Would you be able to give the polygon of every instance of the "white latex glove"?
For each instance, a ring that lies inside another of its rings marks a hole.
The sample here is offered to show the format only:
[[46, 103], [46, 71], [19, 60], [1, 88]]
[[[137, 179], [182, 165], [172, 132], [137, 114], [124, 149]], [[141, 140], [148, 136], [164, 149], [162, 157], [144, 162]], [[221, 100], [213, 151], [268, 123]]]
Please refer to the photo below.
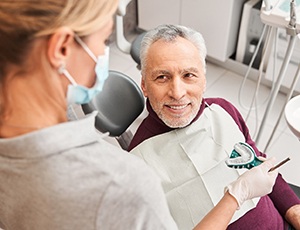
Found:
[[269, 194], [272, 190], [276, 180], [278, 173], [278, 169], [271, 172], [267, 172], [273, 167], [275, 159], [271, 157], [271, 159], [264, 161], [261, 165], [254, 167], [250, 170], [241, 175], [237, 180], [233, 182], [225, 188], [225, 192], [228, 191], [237, 201], [240, 207], [245, 201], [256, 197], [260, 197]]

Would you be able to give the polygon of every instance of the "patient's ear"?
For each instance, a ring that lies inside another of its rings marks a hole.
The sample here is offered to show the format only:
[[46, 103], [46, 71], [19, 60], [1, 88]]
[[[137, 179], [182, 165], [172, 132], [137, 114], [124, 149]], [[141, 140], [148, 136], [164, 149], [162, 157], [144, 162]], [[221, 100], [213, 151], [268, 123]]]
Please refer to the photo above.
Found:
[[74, 42], [74, 33], [70, 28], [66, 27], [61, 27], [55, 31], [51, 36], [49, 39], [48, 43], [48, 47], [47, 54], [49, 61], [52, 66], [57, 69], [61, 66], [62, 63], [67, 63], [66, 59], [69, 57], [73, 42]]
[[141, 88], [143, 93], [146, 98], [147, 96], [147, 90], [145, 85], [144, 76], [142, 76], [141, 84]]

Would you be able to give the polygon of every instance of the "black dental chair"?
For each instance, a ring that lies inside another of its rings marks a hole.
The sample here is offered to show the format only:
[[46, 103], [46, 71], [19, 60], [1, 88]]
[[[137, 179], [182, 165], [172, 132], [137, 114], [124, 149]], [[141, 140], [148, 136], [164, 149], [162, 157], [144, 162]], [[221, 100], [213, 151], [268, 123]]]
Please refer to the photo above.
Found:
[[96, 129], [103, 133], [108, 132], [111, 137], [115, 137], [122, 148], [126, 150], [133, 136], [130, 130], [126, 130], [142, 112], [144, 108], [145, 102], [143, 94], [137, 84], [129, 77], [122, 73], [113, 70], [109, 71], [109, 76], [105, 82], [103, 89], [90, 103], [82, 105], [82, 109], [85, 114], [88, 114], [96, 110], [98, 111], [95, 124]]
[[[143, 111], [145, 104], [145, 99], [138, 85], [129, 77], [122, 73], [110, 70], [108, 79], [105, 82], [102, 92], [97, 95], [90, 103], [82, 105], [82, 109], [85, 114], [88, 114], [96, 110], [98, 111], [95, 126], [97, 130], [103, 133], [108, 132], [111, 137], [115, 137], [122, 149], [127, 150], [133, 135], [128, 128]], [[116, 16], [116, 43], [118, 48], [123, 52], [131, 55], [132, 59], [136, 62], [138, 70], [140, 66], [140, 59], [139, 54], [141, 41], [146, 32], [139, 34], [134, 41], [130, 42], [124, 37], [124, 28], [123, 19], [126, 14], [126, 9], [131, 0], [120, 0]]]
[[290, 186], [299, 198], [300, 198], [300, 187], [297, 186], [292, 184], [289, 184]]

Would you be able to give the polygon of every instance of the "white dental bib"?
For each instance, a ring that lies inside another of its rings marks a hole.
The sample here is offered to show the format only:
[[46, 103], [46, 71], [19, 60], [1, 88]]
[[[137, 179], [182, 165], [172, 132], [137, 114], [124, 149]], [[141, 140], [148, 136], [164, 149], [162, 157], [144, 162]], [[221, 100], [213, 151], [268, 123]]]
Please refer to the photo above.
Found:
[[[148, 165], [152, 167], [161, 178], [162, 184], [172, 216], [180, 229], [192, 229], [219, 201], [223, 197], [224, 189], [228, 184], [237, 179], [246, 169], [233, 169], [226, 166], [225, 161], [230, 155], [235, 143], [245, 141], [244, 137], [236, 123], [224, 109], [217, 105], [213, 104], [205, 109], [203, 113], [197, 121], [187, 127], [159, 135], [146, 140], [133, 149], [131, 152], [145, 160]], [[255, 207], [259, 199], [254, 199], [245, 202], [239, 210], [235, 214], [231, 222], [236, 220]]]

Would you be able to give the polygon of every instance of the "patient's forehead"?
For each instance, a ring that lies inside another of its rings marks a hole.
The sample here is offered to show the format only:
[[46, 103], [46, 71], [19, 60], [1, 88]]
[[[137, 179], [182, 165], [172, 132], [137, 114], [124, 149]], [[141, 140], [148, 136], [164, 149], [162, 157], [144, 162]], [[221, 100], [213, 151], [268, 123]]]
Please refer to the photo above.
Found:
[[[185, 38], [181, 37], [176, 37], [175, 39], [171, 40], [167, 40], [163, 39], [163, 38], [156, 41], [150, 45], [148, 53], [149, 53], [150, 50], [156, 49], [160, 50], [165, 47], [181, 48], [186, 49], [194, 49], [198, 52], [197, 48], [192, 42]], [[170, 51], [172, 51], [171, 49]]]
[[147, 57], [147, 67], [148, 71], [154, 72], [161, 71], [161, 72], [165, 71], [169, 71], [177, 69], [177, 71], [181, 71], [184, 69], [197, 69], [202, 72], [203, 68], [199, 52], [194, 44], [188, 40], [180, 37], [173, 41], [165, 41], [161, 39], [152, 44], [149, 49]]

